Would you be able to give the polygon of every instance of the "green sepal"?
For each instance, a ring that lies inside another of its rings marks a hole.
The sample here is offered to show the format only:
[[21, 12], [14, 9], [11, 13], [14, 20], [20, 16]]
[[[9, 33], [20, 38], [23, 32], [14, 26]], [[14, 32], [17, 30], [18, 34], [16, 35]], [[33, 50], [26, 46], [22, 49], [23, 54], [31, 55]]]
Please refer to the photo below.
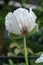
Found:
[[11, 40], [20, 39], [24, 36], [23, 35], [19, 35], [11, 33], [8, 34], [8, 35]]
[[26, 34], [27, 38], [31, 36], [33, 34], [37, 32], [38, 32], [38, 26], [36, 25], [32, 31]]

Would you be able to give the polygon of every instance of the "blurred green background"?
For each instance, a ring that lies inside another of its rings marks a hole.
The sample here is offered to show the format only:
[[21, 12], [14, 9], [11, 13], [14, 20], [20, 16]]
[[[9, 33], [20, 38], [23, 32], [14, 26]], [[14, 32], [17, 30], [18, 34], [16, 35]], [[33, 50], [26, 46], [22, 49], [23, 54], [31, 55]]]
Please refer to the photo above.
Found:
[[[8, 33], [5, 28], [5, 16], [6, 16], [8, 12], [12, 12], [16, 9], [20, 7], [23, 7], [29, 10], [29, 9], [28, 5], [33, 8], [33, 10], [37, 17], [37, 20], [36, 21], [39, 27], [39, 32], [34, 34], [28, 38], [27, 39], [27, 47], [29, 51], [28, 55], [30, 52], [30, 55], [41, 55], [39, 54], [43, 53], [43, 0], [0, 0], [0, 48], [1, 52], [0, 50], [0, 55], [6, 54], [7, 56], [14, 55], [14, 54], [17, 55], [23, 55], [23, 51], [22, 53], [23, 49], [22, 50], [23, 46], [22, 41], [23, 39], [18, 40], [17, 38], [17, 40], [13, 40], [13, 41], [8, 37]], [[17, 52], [18, 50], [18, 53], [15, 53]], [[5, 49], [6, 47], [6, 51]], [[16, 4], [15, 5], [15, 3], [16, 3]], [[3, 48], [4, 48], [4, 49], [3, 50]], [[16, 49], [16, 52], [15, 51]], [[20, 51], [21, 51], [21, 52], [20, 53]], [[31, 63], [32, 63], [32, 62], [31, 61]], [[34, 65], [34, 64], [33, 63], [33, 65]]]

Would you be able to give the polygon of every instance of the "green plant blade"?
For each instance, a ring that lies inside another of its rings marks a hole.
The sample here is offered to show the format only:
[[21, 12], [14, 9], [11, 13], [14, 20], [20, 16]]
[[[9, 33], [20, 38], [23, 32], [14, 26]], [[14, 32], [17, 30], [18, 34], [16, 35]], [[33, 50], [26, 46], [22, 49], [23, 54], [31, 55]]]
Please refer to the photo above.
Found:
[[10, 59], [9, 60], [9, 65], [14, 65], [13, 61]]
[[27, 34], [26, 33], [27, 38], [31, 36], [33, 34], [37, 32], [38, 32], [38, 27], [36, 25], [35, 27], [32, 31]]
[[7, 34], [9, 35], [9, 37], [11, 40], [20, 39], [24, 36], [22, 35], [18, 35], [11, 33]]

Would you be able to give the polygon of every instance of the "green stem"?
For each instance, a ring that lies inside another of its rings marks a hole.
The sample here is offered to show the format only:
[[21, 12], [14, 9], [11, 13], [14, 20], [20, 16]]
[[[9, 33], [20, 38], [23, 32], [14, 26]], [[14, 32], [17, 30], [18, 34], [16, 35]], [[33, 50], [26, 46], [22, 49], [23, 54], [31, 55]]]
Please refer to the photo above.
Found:
[[26, 43], [26, 36], [24, 36], [24, 49], [25, 61], [26, 65], [28, 65], [28, 59], [27, 54]]

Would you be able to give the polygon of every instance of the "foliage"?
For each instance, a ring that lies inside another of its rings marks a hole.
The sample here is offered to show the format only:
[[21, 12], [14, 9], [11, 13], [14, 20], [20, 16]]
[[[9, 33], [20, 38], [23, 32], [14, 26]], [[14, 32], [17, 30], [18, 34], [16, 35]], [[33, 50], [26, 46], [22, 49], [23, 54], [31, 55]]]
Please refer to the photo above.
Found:
[[[40, 55], [40, 54], [36, 52], [42, 51], [43, 53], [43, 0], [40, 0], [39, 2], [41, 7], [40, 10], [33, 10], [37, 16], [37, 18], [36, 22], [38, 23], [39, 27], [39, 32], [34, 34], [31, 36], [27, 38], [27, 47], [31, 48], [32, 50], [35, 54], [36, 55]], [[12, 11], [12, 13], [15, 8], [11, 6], [8, 6], [6, 7], [2, 9], [4, 10], [0, 11], [0, 28], [2, 28], [2, 29], [6, 26], [4, 25], [5, 23], [5, 17], [8, 12]], [[14, 50], [13, 52], [14, 48], [10, 49], [9, 46], [10, 44], [9, 40], [4, 40], [5, 45], [8, 49], [8, 51], [12, 52], [10, 53], [14, 52]], [[35, 60], [30, 60], [31, 64], [32, 65], [32, 64], [35, 65], [43, 65], [43, 63], [41, 64], [35, 64]], [[14, 65], [18, 65], [16, 64], [14, 64], [12, 60], [9, 60], [9, 64], [3, 64], [6, 65], [12, 65], [10, 64]], [[22, 39], [21, 38], [19, 42], [18, 38], [17, 40], [12, 40], [18, 43], [16, 44], [20, 43], [21, 44], [22, 43]], [[22, 64], [18, 64], [19, 65], [26, 65], [24, 64], [20, 63]], [[21, 1], [23, 2], [24, 0]], [[12, 35], [11, 36], [12, 38]], [[16, 35], [16, 37], [17, 37], [17, 36]], [[19, 38], [20, 38], [20, 37], [19, 36]]]
[[27, 0], [13, 0], [16, 1], [23, 3], [26, 3]]
[[[25, 65], [25, 63], [16, 64], [10, 59], [8, 60], [9, 64], [2, 64], [5, 65]], [[38, 64], [35, 63], [36, 59], [31, 59], [29, 60], [31, 65], [43, 65], [43, 63], [36, 63]]]
[[[43, 40], [43, 12], [38, 10], [33, 10], [37, 16], [37, 20], [36, 21], [38, 23], [38, 26], [39, 26], [39, 32], [38, 32], [29, 37], [28, 38], [27, 40], [29, 40], [29, 41], [27, 41], [27, 46], [29, 46], [35, 53], [39, 51], [43, 51], [43, 42], [42, 41]], [[11, 41], [14, 41], [17, 42], [17, 45], [18, 43], [24, 43], [22, 42], [23, 40], [21, 39], [19, 40], [18, 37], [21, 38], [22, 36], [16, 36], [16, 35], [13, 35], [13, 38], [11, 33], [11, 38], [13, 39]], [[3, 10], [3, 12], [4, 14], [2, 16], [4, 17], [9, 11], [13, 11], [14, 9], [13, 7], [9, 7], [8, 5], [7, 8], [5, 8], [5, 10]], [[10, 44], [10, 43], [8, 43], [9, 40], [7, 40], [5, 41], [5, 46], [7, 43]], [[13, 40], [14, 39], [14, 36], [16, 37], [15, 39], [17, 38], [17, 40]], [[11, 50], [12, 51], [13, 49]], [[1, 13], [1, 14], [3, 14]], [[39, 32], [41, 32], [39, 33]], [[40, 40], [40, 39], [42, 39]], [[28, 44], [28, 43], [30, 43]], [[10, 48], [8, 47], [8, 48]], [[9, 50], [10, 51], [10, 49]], [[8, 46], [8, 45], [7, 45]], [[38, 49], [38, 50], [37, 50]]]
[[[4, 28], [4, 17], [3, 16], [1, 16], [2, 14], [0, 14], [0, 29]], [[1, 12], [0, 12], [1, 13]]]
[[43, 11], [43, 0], [39, 0], [39, 1], [40, 7], [41, 5], [40, 11]]
[[43, 0], [39, 0], [40, 5], [43, 7]]
[[43, 63], [35, 63], [36, 59], [32, 59], [30, 60], [31, 64], [32, 65], [43, 65]]
[[2, 64], [5, 65], [25, 65], [25, 63], [16, 64], [10, 59], [8, 60], [9, 64]]
[[5, 17], [7, 13], [12, 11], [13, 9], [13, 7], [7, 6], [4, 8], [2, 8], [4, 9], [0, 11], [0, 29], [4, 29], [5, 27]]

